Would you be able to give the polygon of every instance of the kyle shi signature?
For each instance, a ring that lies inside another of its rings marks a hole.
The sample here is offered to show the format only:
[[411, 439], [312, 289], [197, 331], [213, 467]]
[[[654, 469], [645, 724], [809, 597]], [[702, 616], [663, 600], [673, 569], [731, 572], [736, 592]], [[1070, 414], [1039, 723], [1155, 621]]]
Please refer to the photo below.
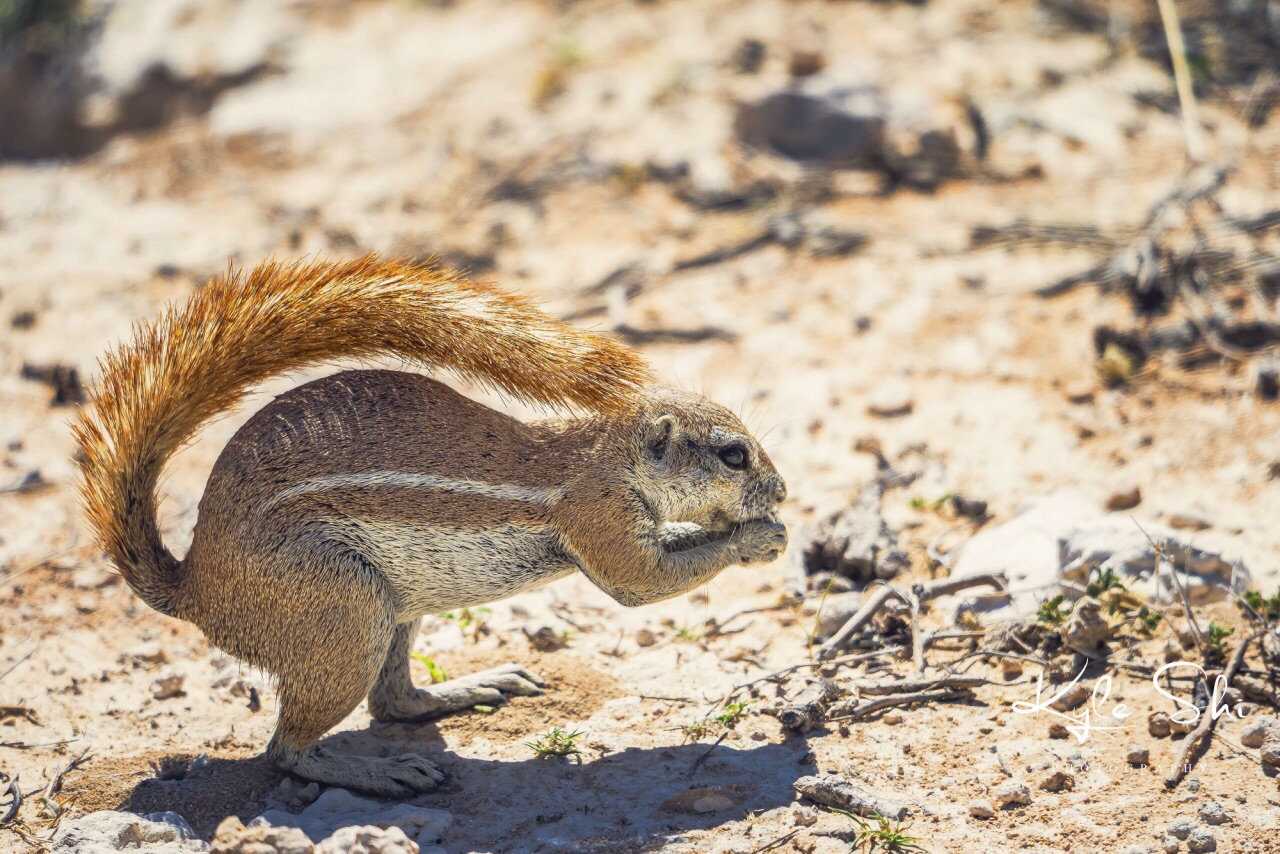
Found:
[[[1123, 723], [1134, 713], [1121, 703], [1114, 703], [1109, 711], [1105, 710], [1112, 690], [1112, 679], [1109, 673], [1096, 680], [1089, 702], [1074, 713], [1063, 712], [1053, 708], [1053, 704], [1059, 701], [1078, 684], [1085, 671], [1083, 667], [1073, 680], [1051, 696], [1045, 697], [1044, 676], [1043, 670], [1038, 674], [1035, 701], [1015, 701], [1012, 706], [1013, 713], [1031, 715], [1044, 712], [1069, 722], [1064, 728], [1083, 744], [1093, 731], [1115, 731], [1131, 729], [1135, 726]], [[1180, 667], [1191, 668], [1207, 680], [1207, 673], [1199, 664], [1183, 661], [1175, 661], [1162, 666], [1152, 675], [1152, 682], [1157, 692], [1173, 701], [1179, 707], [1169, 718], [1180, 725], [1194, 726], [1203, 712], [1196, 705], [1165, 690], [1160, 684], [1160, 677], [1169, 670]], [[1219, 674], [1215, 680], [1207, 711], [1216, 719], [1225, 714], [1239, 718], [1245, 717], [1237, 705], [1235, 711], [1221, 700], [1228, 686], [1224, 677]], [[1105, 721], [1116, 721], [1112, 725]]]

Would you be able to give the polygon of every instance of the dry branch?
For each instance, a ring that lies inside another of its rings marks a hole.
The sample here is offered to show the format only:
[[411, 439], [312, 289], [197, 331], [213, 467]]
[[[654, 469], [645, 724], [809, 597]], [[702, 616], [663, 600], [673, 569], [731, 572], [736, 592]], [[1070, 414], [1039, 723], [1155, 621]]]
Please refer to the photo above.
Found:
[[939, 690], [890, 695], [862, 703], [845, 713], [831, 716], [829, 720], [857, 719], [885, 708], [928, 702], [937, 702], [970, 697], [970, 691], [963, 689], [944, 688]]
[[884, 799], [836, 776], [804, 776], [791, 784], [797, 792], [817, 803], [845, 810], [861, 816], [877, 815], [897, 821], [903, 820], [908, 811], [907, 807]]
[[941, 688], [964, 689], [976, 688], [989, 683], [985, 677], [947, 674], [933, 679], [908, 680], [890, 683], [858, 686], [859, 695], [873, 696], [924, 691]]
[[[819, 649], [818, 656], [821, 661], [831, 659], [840, 652], [853, 636], [859, 632], [892, 597], [909, 604], [911, 595], [886, 584], [878, 588], [855, 614], [829, 639]], [[951, 578], [920, 584], [917, 598], [921, 602], [974, 587], [989, 585], [1001, 590], [1006, 586], [1005, 576], [999, 572], [960, 578]]]
[[[1211, 695], [1209, 707], [1204, 710], [1198, 726], [1186, 737], [1173, 764], [1164, 781], [1166, 788], [1175, 788], [1189, 768], [1192, 752], [1212, 731], [1217, 719], [1213, 707], [1220, 698]], [[1242, 664], [1247, 646], [1261, 634], [1255, 634], [1243, 640], [1237, 648], [1225, 669], [1223, 685], [1229, 685]]]
[[780, 723], [788, 729], [801, 733], [806, 732], [816, 725], [822, 722], [827, 705], [843, 693], [832, 681], [822, 678], [818, 678], [809, 682], [778, 715]]

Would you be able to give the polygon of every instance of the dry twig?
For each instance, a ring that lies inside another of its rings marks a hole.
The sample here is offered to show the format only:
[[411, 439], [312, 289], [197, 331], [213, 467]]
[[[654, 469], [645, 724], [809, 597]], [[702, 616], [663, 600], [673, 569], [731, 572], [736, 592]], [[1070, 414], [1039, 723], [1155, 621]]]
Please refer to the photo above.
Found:
[[[1164, 781], [1166, 788], [1175, 788], [1189, 769], [1192, 752], [1212, 731], [1217, 719], [1213, 709], [1220, 697], [1212, 695], [1208, 708], [1201, 713], [1202, 717], [1197, 727], [1185, 739], [1173, 764]], [[1245, 652], [1252, 641], [1260, 637], [1262, 633], [1255, 633], [1241, 642], [1230, 660], [1224, 673], [1223, 685], [1230, 685], [1235, 674], [1242, 664]]]

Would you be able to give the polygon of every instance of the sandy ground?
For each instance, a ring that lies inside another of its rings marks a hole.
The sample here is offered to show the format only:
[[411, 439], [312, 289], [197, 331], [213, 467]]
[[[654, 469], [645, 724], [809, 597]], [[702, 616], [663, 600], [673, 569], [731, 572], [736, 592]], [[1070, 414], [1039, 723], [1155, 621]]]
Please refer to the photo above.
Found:
[[[50, 406], [50, 388], [22, 378], [23, 364], [68, 364], [91, 380], [98, 354], [225, 266], [275, 255], [443, 254], [585, 326], [718, 331], [700, 341], [669, 334], [640, 345], [661, 378], [740, 409], [789, 483], [792, 532], [823, 509], [848, 503], [876, 471], [854, 441], [873, 436], [891, 457], [917, 446], [933, 461], [928, 478], [887, 495], [884, 510], [926, 577], [925, 546], [953, 522], [911, 507], [954, 492], [986, 500], [997, 524], [1026, 499], [1069, 486], [1100, 502], [1119, 486], [1141, 486], [1140, 520], [1196, 512], [1212, 522], [1195, 543], [1241, 555], [1268, 593], [1280, 580], [1280, 406], [1253, 397], [1241, 372], [1219, 364], [1193, 375], [1162, 367], [1123, 391], [1097, 385], [1091, 331], [1101, 323], [1133, 324], [1128, 305], [1088, 287], [1049, 301], [1031, 290], [1093, 262], [1084, 249], [970, 248], [971, 228], [1023, 219], [1116, 227], [1133, 224], [1184, 175], [1185, 144], [1178, 116], [1140, 105], [1135, 90], [1173, 91], [1165, 68], [1053, 23], [1029, 1], [936, 0], [926, 5], [851, 2], [477, 3], [212, 4], [133, 41], [136, 52], [219, 69], [247, 61], [218, 53], [218, 32], [249, 32], [270, 70], [223, 92], [203, 114], [180, 116], [156, 132], [119, 135], [82, 160], [0, 163], [0, 487], [16, 487], [37, 471], [42, 486], [0, 493], [0, 667], [2, 703], [31, 709], [0, 724], [0, 767], [30, 787], [89, 747], [90, 759], [67, 776], [61, 800], [68, 810], [180, 811], [207, 838], [222, 817], [290, 807], [294, 786], [257, 758], [274, 724], [271, 683], [212, 650], [195, 627], [151, 613], [109, 570], [78, 519], [67, 408]], [[626, 611], [577, 577], [493, 606], [478, 625], [431, 617], [417, 646], [454, 674], [515, 660], [545, 675], [552, 689], [495, 711], [419, 725], [372, 725], [362, 705], [330, 737], [343, 748], [383, 754], [411, 749], [440, 757], [450, 783], [416, 802], [453, 812], [447, 851], [758, 851], [844, 851], [848, 820], [793, 804], [796, 777], [833, 771], [914, 806], [911, 831], [928, 850], [1118, 851], [1159, 842], [1168, 823], [1210, 800], [1224, 804], [1233, 820], [1217, 829], [1220, 851], [1280, 851], [1280, 794], [1228, 720], [1192, 773], [1199, 787], [1166, 792], [1161, 780], [1179, 742], [1100, 732], [1084, 744], [1048, 738], [1049, 720], [1010, 711], [1035, 690], [1025, 679], [981, 688], [972, 703], [935, 705], [789, 737], [773, 717], [751, 713], [707, 756], [714, 735], [691, 743], [679, 727], [717, 711], [734, 685], [806, 659], [813, 617], [788, 608], [746, 615], [712, 638], [706, 622], [779, 602], [784, 563], [730, 572], [675, 602]], [[819, 51], [828, 62], [818, 81], [883, 86], [899, 126], [953, 124], [966, 97], [982, 106], [993, 133], [988, 160], [932, 193], [905, 188], [884, 195], [874, 175], [838, 173], [826, 198], [806, 201], [795, 165], [744, 154], [732, 142], [733, 104], [785, 88], [791, 51]], [[1222, 196], [1239, 217], [1275, 206], [1280, 116], [1250, 128], [1231, 108], [1202, 103], [1211, 157], [1238, 165]], [[185, 549], [204, 480], [221, 446], [253, 409], [301, 377], [274, 381], [242, 410], [210, 426], [167, 470], [161, 514], [170, 548]], [[831, 258], [773, 243], [718, 263], [681, 267], [681, 262], [739, 241], [788, 209], [871, 238], [859, 252]], [[648, 177], [683, 161], [696, 191], [763, 170], [785, 182], [773, 200], [717, 210], [689, 205], [679, 182]], [[555, 725], [585, 732], [581, 764], [537, 760], [524, 743]], [[1033, 786], [1033, 804], [980, 820], [967, 811], [1011, 774]], [[736, 786], [733, 807], [699, 815], [662, 807], [668, 798], [694, 786]], [[1139, 714], [1168, 706], [1145, 678], [1117, 675], [1116, 692]], [[592, 287], [631, 263], [647, 271], [624, 307]], [[730, 58], [747, 37], [768, 47], [758, 73], [738, 74]], [[867, 400], [892, 393], [911, 398], [911, 413], [890, 420], [870, 415]], [[536, 652], [521, 627], [569, 632], [564, 650]], [[156, 701], [149, 686], [166, 669], [185, 676], [183, 695]], [[1087, 761], [1069, 791], [1036, 788], [1054, 770]], [[1135, 740], [1152, 748], [1151, 768], [1134, 770], [1122, 760]], [[126, 86], [130, 53], [98, 58]], [[29, 843], [0, 830], [0, 848], [21, 850]], [[209, 764], [176, 780], [191, 759], [203, 753]], [[1205, 614], [1238, 625], [1231, 607]], [[522, 416], [534, 413], [479, 395]]]

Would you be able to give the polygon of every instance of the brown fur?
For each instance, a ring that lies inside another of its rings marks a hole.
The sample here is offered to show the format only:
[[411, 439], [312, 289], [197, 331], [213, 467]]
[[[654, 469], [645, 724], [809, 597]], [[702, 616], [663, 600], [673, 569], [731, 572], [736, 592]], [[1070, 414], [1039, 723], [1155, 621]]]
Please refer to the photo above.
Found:
[[[785, 546], [786, 533], [772, 513], [786, 489], [761, 448], [732, 413], [696, 395], [643, 385], [648, 375], [639, 357], [619, 345], [561, 324], [514, 296], [459, 280], [454, 274], [368, 259], [350, 264], [264, 265], [247, 275], [220, 278], [108, 358], [93, 403], [76, 427], [84, 462], [83, 502], [100, 543], [147, 604], [200, 625], [213, 643], [279, 677], [281, 717], [269, 751], [278, 763], [304, 777], [382, 794], [399, 795], [430, 789], [442, 778], [432, 764], [414, 755], [390, 760], [332, 755], [313, 743], [366, 697], [379, 719], [414, 719], [502, 701], [505, 694], [537, 692], [538, 677], [514, 665], [419, 690], [408, 681], [408, 655], [421, 615], [502, 598], [580, 569], [617, 600], [631, 606], [666, 598], [699, 585], [730, 564], [769, 561]], [[520, 423], [423, 376], [391, 371], [349, 371], [295, 388], [254, 415], [228, 443], [209, 478], [190, 550], [180, 563], [163, 547], [155, 519], [155, 483], [168, 456], [208, 418], [235, 403], [256, 382], [318, 360], [391, 353], [460, 372], [529, 400], [585, 406], [597, 414], [568, 422]]]

